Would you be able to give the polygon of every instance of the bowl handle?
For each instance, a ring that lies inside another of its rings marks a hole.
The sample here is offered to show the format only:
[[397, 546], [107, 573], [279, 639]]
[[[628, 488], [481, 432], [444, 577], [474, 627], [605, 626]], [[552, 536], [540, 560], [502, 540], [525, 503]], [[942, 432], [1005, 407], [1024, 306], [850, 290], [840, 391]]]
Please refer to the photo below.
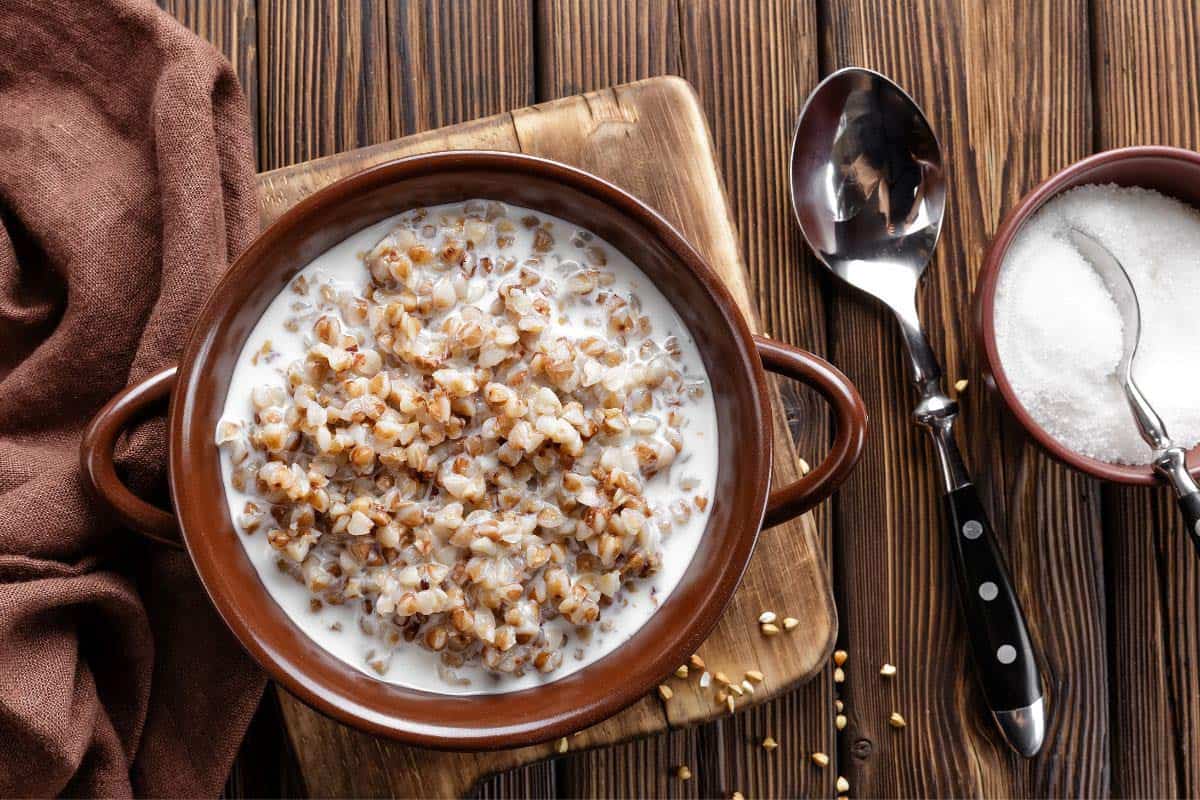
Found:
[[84, 431], [80, 452], [82, 473], [85, 484], [95, 499], [122, 524], [156, 543], [181, 548], [177, 522], [172, 514], [148, 503], [135, 495], [120, 479], [115, 469], [114, 454], [117, 439], [125, 428], [135, 419], [145, 415], [151, 405], [169, 395], [176, 382], [177, 368], [173, 366], [160, 371], [140, 382], [124, 389], [110, 400], [95, 416]]
[[856, 388], [842, 372], [820, 357], [808, 352], [755, 335], [753, 339], [765, 369], [807, 384], [816, 390], [833, 408], [837, 432], [829, 453], [819, 465], [791, 484], [772, 491], [769, 497], [763, 527], [767, 528], [799, 516], [827, 498], [847, 479], [862, 453], [867, 425], [866, 408]]

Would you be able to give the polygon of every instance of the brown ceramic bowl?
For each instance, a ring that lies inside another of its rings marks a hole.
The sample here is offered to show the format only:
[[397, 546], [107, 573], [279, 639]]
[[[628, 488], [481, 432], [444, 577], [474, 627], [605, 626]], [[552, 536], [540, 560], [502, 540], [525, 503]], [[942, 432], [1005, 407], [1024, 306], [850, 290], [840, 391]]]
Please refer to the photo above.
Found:
[[[275, 679], [312, 706], [350, 725], [418, 745], [464, 750], [509, 747], [557, 738], [608, 717], [640, 698], [688, 657], [710, 632], [748, 565], [761, 524], [794, 517], [829, 495], [847, 477], [862, 448], [866, 413], [858, 394], [842, 374], [812, 354], [753, 336], [721, 281], [671, 225], [632, 196], [589, 174], [546, 160], [502, 153], [456, 152], [418, 156], [377, 166], [342, 180], [300, 202], [269, 229], [236, 261], [199, 314], [178, 366], [125, 391], [102, 409], [84, 436], [83, 469], [98, 498], [125, 525], [162, 541], [172, 541], [178, 531], [216, 608], [243, 645]], [[688, 572], [647, 624], [611, 654], [572, 674], [541, 687], [504, 694], [447, 697], [378, 681], [319, 648], [286, 616], [263, 587], [230, 520], [213, 437], [237, 355], [265, 307], [312, 258], [362, 228], [409, 208], [475, 198], [498, 199], [553, 214], [594, 232], [630, 256], [671, 301], [697, 341], [712, 381], [719, 426], [719, 467], [710, 522]], [[772, 457], [771, 418], [763, 366], [815, 387], [834, 408], [839, 432], [826, 460], [798, 482], [769, 493]], [[120, 431], [155, 399], [169, 394], [169, 480], [176, 518], [136, 498], [121, 483], [113, 467], [112, 450]]]
[[[1024, 222], [1053, 197], [1065, 191], [1086, 184], [1114, 184], [1152, 189], [1200, 208], [1200, 154], [1182, 149], [1158, 146], [1140, 146], [1106, 151], [1082, 160], [1058, 172], [1029, 193], [1006, 217], [990, 247], [980, 276], [975, 298], [975, 322], [990, 383], [1001, 395], [1010, 411], [1040, 446], [1056, 459], [1076, 469], [1100, 479], [1122, 483], [1150, 485], [1158, 481], [1150, 465], [1125, 465], [1109, 463], [1069, 450], [1048, 434], [1025, 410], [1006, 377], [997, 351], [994, 327], [994, 301], [1001, 267], [1008, 249]], [[1190, 473], [1200, 478], [1200, 446], [1189, 451], [1187, 461]]]

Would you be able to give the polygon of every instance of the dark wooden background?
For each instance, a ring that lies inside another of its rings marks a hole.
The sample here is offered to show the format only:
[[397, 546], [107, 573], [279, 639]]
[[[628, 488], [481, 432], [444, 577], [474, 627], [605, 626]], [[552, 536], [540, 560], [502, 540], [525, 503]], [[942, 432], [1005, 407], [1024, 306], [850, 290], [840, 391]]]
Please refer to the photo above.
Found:
[[[780, 700], [707, 726], [609, 749], [577, 754], [492, 779], [479, 788], [483, 795], [680, 796], [830, 796], [836, 773], [849, 778], [852, 796], [1198, 796], [1200, 788], [1200, 627], [1197, 564], [1165, 493], [1104, 486], [1055, 465], [1028, 444], [983, 389], [970, 336], [969, 301], [989, 237], [1019, 197], [1048, 174], [1093, 151], [1130, 144], [1200, 145], [1198, 8], [1188, 0], [392, 0], [160, 0], [169, 11], [228, 55], [243, 81], [256, 127], [259, 169], [267, 169], [561, 96], [657, 74], [681, 74], [697, 88], [710, 124], [766, 332], [828, 356], [854, 379], [869, 405], [873, 427], [864, 464], [841, 494], [817, 514], [836, 588], [843, 646], [850, 652], [847, 684], [838, 688], [850, 723], [836, 738], [829, 723], [831, 670]], [[998, 745], [972, 685], [945, 552], [931, 452], [909, 420], [911, 402], [898, 335], [880, 311], [825, 279], [803, 251], [787, 205], [785, 179], [789, 133], [805, 97], [822, 75], [849, 63], [880, 69], [910, 89], [938, 128], [951, 170], [949, 221], [921, 301], [928, 327], [952, 379], [966, 377], [963, 443], [985, 489], [1042, 654], [1050, 712], [1049, 738], [1041, 757], [1023, 762]], [[227, 788], [232, 796], [304, 793], [269, 692]], [[801, 452], [821, 452], [830, 430], [818, 403], [786, 386]], [[805, 757], [816, 749], [832, 754], [834, 765], [818, 772]], [[885, 722], [893, 709], [905, 714], [909, 727], [895, 732]], [[901, 668], [892, 682], [876, 676], [885, 660]], [[670, 772], [685, 762], [696, 776], [682, 784]], [[767, 732], [782, 744], [771, 754], [758, 745]]]

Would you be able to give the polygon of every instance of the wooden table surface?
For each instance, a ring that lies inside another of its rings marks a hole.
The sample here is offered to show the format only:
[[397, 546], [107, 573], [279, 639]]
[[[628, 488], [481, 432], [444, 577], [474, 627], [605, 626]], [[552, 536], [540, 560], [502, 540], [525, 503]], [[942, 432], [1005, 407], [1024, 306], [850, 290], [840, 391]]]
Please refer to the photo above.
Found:
[[[658, 74], [680, 74], [695, 86], [708, 117], [766, 332], [830, 357], [858, 383], [873, 423], [864, 463], [839, 496], [816, 515], [839, 603], [841, 646], [850, 652], [846, 683], [833, 688], [832, 665], [812, 682], [779, 700], [710, 725], [564, 758], [494, 778], [479, 788], [489, 798], [538, 795], [831, 796], [838, 773], [849, 779], [851, 796], [1198, 796], [1200, 787], [1200, 627], [1197, 563], [1166, 493], [1101, 485], [1051, 462], [1030, 445], [982, 388], [967, 306], [989, 237], [1019, 197], [1052, 172], [1096, 150], [1144, 142], [1200, 147], [1200, 18], [1191, 0], [645, 0], [160, 0], [172, 13], [231, 57], [249, 96], [263, 170], [545, 100]], [[920, 303], [950, 379], [966, 378], [962, 439], [1002, 538], [1042, 659], [1050, 718], [1046, 746], [1038, 758], [1024, 762], [999, 745], [969, 674], [964, 633], [952, 593], [932, 452], [909, 418], [912, 404], [898, 332], [879, 310], [825, 278], [804, 251], [786, 201], [786, 160], [791, 130], [804, 98], [821, 76], [850, 63], [882, 70], [909, 88], [942, 136], [950, 173], [948, 221]], [[229, 786], [230, 795], [303, 793], [270, 699], [255, 722]], [[786, 385], [800, 452], [822, 453], [831, 430], [815, 399]], [[829, 701], [833, 689], [846, 704], [847, 728], [835, 733]], [[820, 749], [834, 761], [819, 771], [805, 756]], [[892, 710], [904, 714], [909, 726], [897, 732], [886, 723]], [[670, 772], [688, 763], [695, 777], [683, 784]], [[888, 682], [876, 674], [884, 661], [900, 667]], [[759, 746], [765, 731], [781, 743], [772, 753]]]

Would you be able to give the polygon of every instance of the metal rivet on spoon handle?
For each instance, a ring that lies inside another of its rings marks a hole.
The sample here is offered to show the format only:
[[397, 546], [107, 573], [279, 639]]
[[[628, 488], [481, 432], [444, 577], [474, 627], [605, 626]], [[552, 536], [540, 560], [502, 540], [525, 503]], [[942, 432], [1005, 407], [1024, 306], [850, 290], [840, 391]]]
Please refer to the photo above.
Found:
[[1040, 676], [1023, 614], [993, 532], [952, 434], [959, 407], [942, 389], [942, 372], [922, 329], [916, 307], [916, 288], [938, 240], [945, 205], [945, 184], [939, 143], [920, 109], [907, 94], [887, 78], [869, 70], [848, 67], [829, 76], [810, 95], [798, 124], [792, 149], [791, 192], [793, 207], [804, 237], [821, 262], [843, 280], [883, 302], [898, 318], [909, 354], [919, 400], [914, 416], [931, 434], [940, 461], [960, 595], [975, 664], [989, 706], [1007, 741], [1022, 755], [1031, 756], [1039, 751], [1044, 737], [1044, 709]]

